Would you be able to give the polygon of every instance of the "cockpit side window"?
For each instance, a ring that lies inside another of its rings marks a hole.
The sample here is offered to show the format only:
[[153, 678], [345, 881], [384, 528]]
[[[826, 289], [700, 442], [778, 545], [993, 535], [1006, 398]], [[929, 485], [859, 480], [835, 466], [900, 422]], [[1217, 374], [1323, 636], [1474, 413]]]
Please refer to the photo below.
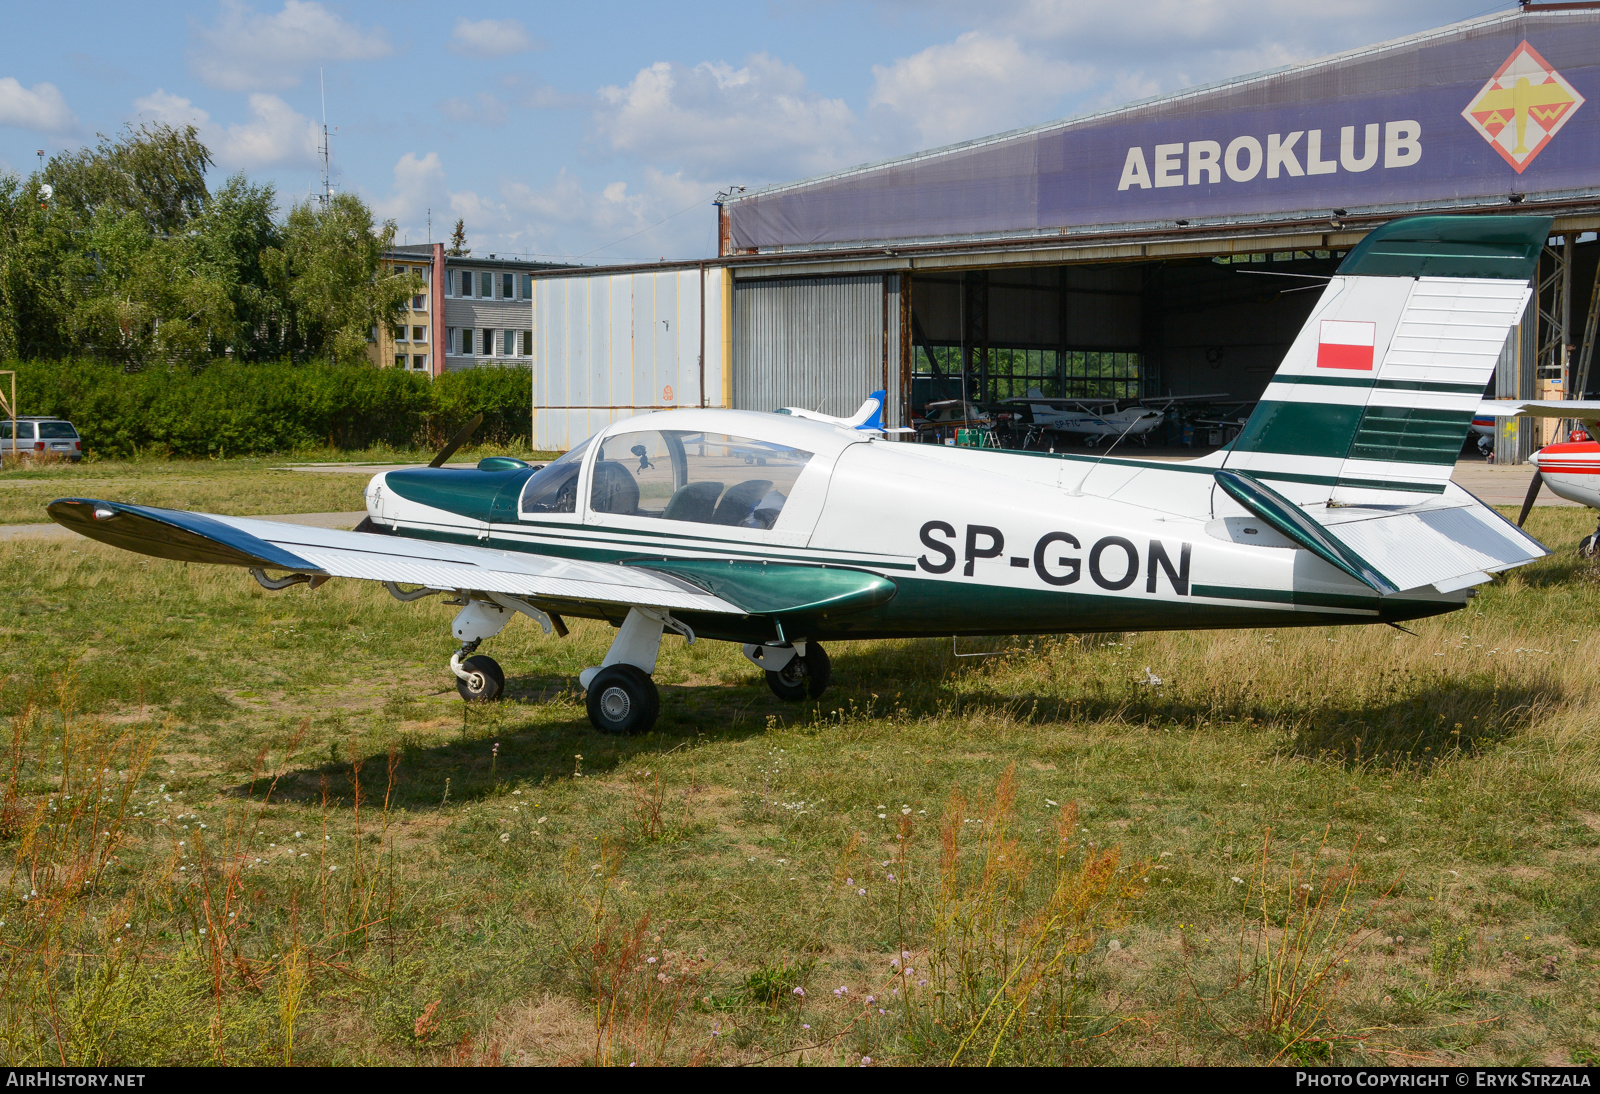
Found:
[[758, 529], [771, 529], [812, 453], [762, 441], [725, 435], [683, 431], [641, 431], [614, 435], [606, 439], [596, 462], [590, 504], [594, 512]]
[[524, 487], [520, 510], [524, 513], [576, 513], [577, 482], [583, 456], [591, 441], [586, 440], [531, 476]]

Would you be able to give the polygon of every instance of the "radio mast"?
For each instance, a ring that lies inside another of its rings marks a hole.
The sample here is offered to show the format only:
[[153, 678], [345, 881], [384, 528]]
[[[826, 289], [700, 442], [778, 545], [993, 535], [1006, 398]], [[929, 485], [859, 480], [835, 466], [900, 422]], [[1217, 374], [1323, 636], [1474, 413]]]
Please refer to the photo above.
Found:
[[318, 151], [321, 157], [321, 204], [325, 210], [331, 202], [331, 177], [329, 135], [326, 107], [325, 80], [323, 74], [323, 70], [319, 68], [319, 88], [321, 92], [322, 114], [322, 142]]

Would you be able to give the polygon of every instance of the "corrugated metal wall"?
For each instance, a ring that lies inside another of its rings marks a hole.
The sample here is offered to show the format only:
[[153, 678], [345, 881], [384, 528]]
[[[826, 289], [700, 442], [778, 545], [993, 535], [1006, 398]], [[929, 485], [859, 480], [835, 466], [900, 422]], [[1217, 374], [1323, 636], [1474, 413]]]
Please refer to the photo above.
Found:
[[566, 450], [615, 420], [655, 409], [721, 405], [723, 388], [721, 323], [723, 278], [721, 269], [704, 269], [704, 392], [701, 386], [702, 306], [699, 268], [539, 279], [534, 281], [533, 440], [536, 449]]
[[[1506, 399], [1535, 399], [1535, 378], [1537, 297], [1530, 300], [1521, 323], [1511, 329], [1497, 365], [1494, 378], [1495, 397]], [[1539, 446], [1540, 419], [1502, 418], [1498, 420], [1493, 460], [1494, 464], [1509, 466], [1523, 463]]]
[[901, 426], [900, 283], [897, 275], [870, 275], [762, 280], [735, 282], [734, 301], [733, 406], [766, 412], [789, 405], [835, 415], [853, 414], [872, 390], [887, 389], [885, 424]]

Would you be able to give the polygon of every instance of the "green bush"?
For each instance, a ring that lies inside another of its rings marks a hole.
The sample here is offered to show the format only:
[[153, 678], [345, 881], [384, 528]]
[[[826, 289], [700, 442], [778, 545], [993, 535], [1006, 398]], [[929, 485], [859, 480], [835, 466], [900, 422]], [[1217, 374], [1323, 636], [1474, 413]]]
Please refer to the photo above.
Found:
[[282, 453], [314, 447], [361, 449], [376, 445], [436, 447], [478, 411], [486, 416], [473, 441], [500, 444], [526, 442], [531, 432], [531, 382], [527, 368], [513, 367], [464, 370], [432, 379], [418, 373], [358, 366], [216, 363], [197, 371], [182, 367], [155, 367], [132, 372], [107, 362], [77, 360], [16, 362], [19, 413], [65, 417], [78, 426], [86, 451], [113, 458], [153, 452], [185, 457]]

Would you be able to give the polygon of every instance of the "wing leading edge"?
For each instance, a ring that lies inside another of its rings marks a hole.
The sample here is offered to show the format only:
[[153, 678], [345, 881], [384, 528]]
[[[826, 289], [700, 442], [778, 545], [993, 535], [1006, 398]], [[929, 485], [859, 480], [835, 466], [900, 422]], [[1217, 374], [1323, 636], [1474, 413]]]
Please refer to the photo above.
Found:
[[563, 559], [486, 548], [163, 509], [87, 499], [58, 499], [47, 508], [53, 520], [85, 536], [124, 549], [167, 559], [280, 570], [312, 575], [421, 585], [442, 590], [460, 589], [547, 601], [585, 602], [737, 615], [748, 614], [743, 608], [678, 577], [638, 567]]

